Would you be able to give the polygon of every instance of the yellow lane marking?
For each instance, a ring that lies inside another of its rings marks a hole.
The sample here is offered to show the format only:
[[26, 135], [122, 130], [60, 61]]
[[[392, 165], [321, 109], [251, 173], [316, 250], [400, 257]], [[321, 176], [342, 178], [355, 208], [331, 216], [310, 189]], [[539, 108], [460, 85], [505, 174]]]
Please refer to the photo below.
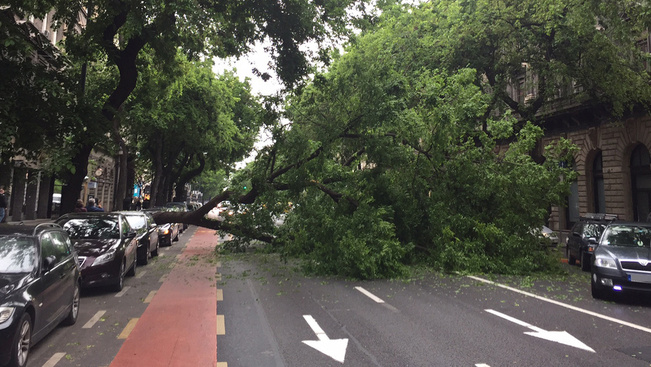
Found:
[[222, 264], [219, 260], [216, 264], [216, 267], [222, 267]]
[[228, 366], [227, 363], [228, 362], [217, 362], [217, 363], [216, 367], [226, 367]]
[[216, 289], [216, 295], [217, 301], [223, 301], [223, 290], [221, 289]]
[[155, 291], [151, 291], [148, 295], [144, 300], [143, 302], [146, 303], [150, 303], [154, 297], [157, 291], [153, 290]]
[[216, 323], [217, 335], [225, 335], [225, 328], [224, 315], [216, 315], [217, 317]]
[[160, 283], [164, 282], [167, 278], [168, 274], [166, 274], [162, 276], [159, 280]]
[[139, 318], [132, 318], [128, 323], [121, 333], [117, 338], [120, 339], [126, 339], [133, 330], [135, 327]]
[[222, 276], [221, 273], [217, 273], [216, 276], [216, 281], [220, 281], [222, 280]]

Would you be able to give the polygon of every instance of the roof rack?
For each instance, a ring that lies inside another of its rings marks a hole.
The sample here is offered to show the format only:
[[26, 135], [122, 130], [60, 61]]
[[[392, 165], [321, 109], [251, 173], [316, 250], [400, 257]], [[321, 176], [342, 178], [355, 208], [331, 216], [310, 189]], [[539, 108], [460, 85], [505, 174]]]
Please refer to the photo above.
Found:
[[614, 214], [596, 213], [586, 213], [585, 215], [580, 218], [591, 220], [613, 221], [618, 219], [618, 215]]
[[40, 232], [48, 228], [52, 228], [61, 229], [63, 228], [59, 225], [55, 223], [41, 223], [37, 225], [36, 226], [33, 231], [33, 235], [35, 235]]

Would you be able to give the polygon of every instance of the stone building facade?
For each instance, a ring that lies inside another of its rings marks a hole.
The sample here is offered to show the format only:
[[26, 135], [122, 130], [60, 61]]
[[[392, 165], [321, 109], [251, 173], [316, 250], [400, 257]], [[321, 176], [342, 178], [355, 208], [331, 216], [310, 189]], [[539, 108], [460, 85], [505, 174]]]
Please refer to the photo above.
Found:
[[557, 207], [551, 209], [550, 226], [557, 230], [569, 230], [574, 222], [585, 213], [602, 213], [617, 214], [620, 220], [645, 221], [651, 209], [651, 162], [649, 156], [649, 147], [651, 147], [651, 116], [643, 115], [620, 120], [607, 121], [591, 126], [568, 127], [565, 131], [550, 132], [543, 140], [543, 146], [561, 137], [569, 139], [579, 147], [572, 163], [578, 174], [578, 178], [571, 188], [571, 193], [567, 200], [567, 208]]

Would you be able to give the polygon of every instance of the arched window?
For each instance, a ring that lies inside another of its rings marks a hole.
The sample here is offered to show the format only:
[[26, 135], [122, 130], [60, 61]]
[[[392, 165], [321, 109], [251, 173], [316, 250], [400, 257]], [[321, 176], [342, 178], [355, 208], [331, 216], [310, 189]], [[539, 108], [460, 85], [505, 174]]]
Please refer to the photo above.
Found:
[[635, 221], [645, 221], [650, 210], [651, 206], [651, 161], [648, 149], [643, 145], [638, 145], [632, 152], [630, 165], [632, 188], [633, 212]]
[[594, 211], [597, 213], [606, 213], [605, 198], [605, 193], [603, 173], [603, 168], [602, 153], [603, 152], [599, 151], [594, 159], [592, 169], [593, 189]]

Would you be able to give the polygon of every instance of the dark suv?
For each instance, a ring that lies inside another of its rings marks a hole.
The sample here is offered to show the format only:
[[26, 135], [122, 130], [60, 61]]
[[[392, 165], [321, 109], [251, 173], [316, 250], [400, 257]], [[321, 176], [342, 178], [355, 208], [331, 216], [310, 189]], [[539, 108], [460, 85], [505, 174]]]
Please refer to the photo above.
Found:
[[0, 366], [22, 367], [26, 365], [31, 346], [43, 338], [61, 322], [70, 325], [75, 323], [78, 316], [80, 296], [80, 271], [75, 251], [67, 234], [61, 227], [52, 223], [44, 223], [37, 226], [13, 225], [0, 225]]
[[593, 252], [604, 230], [608, 224], [617, 219], [617, 215], [597, 213], [588, 213], [577, 222], [573, 227], [567, 242], [567, 249], [568, 263], [575, 266], [577, 259], [580, 260], [582, 270], [589, 271], [591, 267]]

